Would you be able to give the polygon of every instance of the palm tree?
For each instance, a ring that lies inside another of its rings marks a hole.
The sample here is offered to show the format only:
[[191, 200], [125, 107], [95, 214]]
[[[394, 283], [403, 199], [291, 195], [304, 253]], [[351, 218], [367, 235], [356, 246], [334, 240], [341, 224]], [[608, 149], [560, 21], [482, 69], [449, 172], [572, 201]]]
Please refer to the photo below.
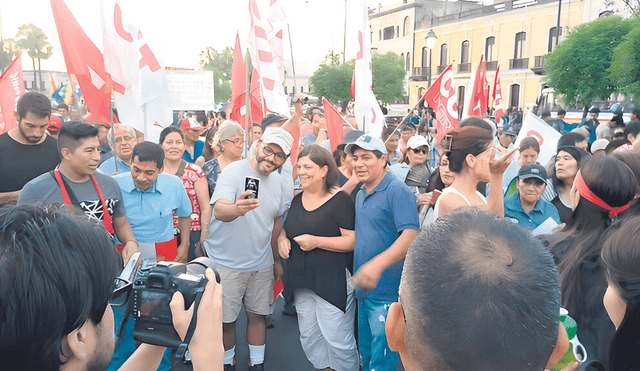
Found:
[[[36, 67], [35, 60], [38, 59], [38, 71], [40, 74], [40, 88], [42, 88], [42, 80], [40, 70], [40, 65], [41, 59], [48, 59], [53, 54], [52, 47], [49, 43], [47, 37], [42, 30], [33, 24], [25, 24], [20, 27], [14, 39], [19, 44], [21, 49], [26, 50], [28, 55], [32, 59], [34, 74], [34, 83], [36, 80]], [[37, 84], [36, 85], [36, 89], [38, 89]]]
[[20, 48], [17, 44], [13, 39], [5, 39], [0, 41], [0, 73], [2, 73], [10, 64], [13, 60], [18, 54], [20, 50]]

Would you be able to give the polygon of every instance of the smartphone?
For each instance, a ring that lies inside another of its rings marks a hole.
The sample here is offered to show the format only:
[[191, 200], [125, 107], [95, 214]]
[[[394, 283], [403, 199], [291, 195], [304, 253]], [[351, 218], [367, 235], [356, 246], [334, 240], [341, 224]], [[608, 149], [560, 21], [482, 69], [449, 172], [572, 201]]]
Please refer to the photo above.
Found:
[[437, 201], [442, 192], [438, 190], [433, 190], [431, 201], [431, 205], [435, 205], [435, 204]]
[[258, 198], [259, 186], [260, 179], [255, 177], [250, 176], [246, 176], [245, 179], [245, 191], [249, 191], [253, 192], [245, 198], [249, 199], [253, 199]]

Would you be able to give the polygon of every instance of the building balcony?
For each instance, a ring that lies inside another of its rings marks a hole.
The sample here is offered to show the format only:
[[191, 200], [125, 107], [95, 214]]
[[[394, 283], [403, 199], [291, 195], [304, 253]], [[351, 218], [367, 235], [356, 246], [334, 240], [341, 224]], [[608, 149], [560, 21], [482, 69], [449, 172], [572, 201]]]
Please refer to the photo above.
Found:
[[535, 56], [534, 62], [534, 66], [531, 70], [537, 75], [544, 75], [545, 73], [543, 66], [544, 68], [544, 56]]
[[414, 81], [427, 81], [431, 72], [429, 67], [414, 67], [413, 69], [413, 73], [410, 78]]
[[449, 65], [445, 65], [441, 66], [437, 66], [437, 74], [440, 75], [448, 66]]
[[462, 64], [458, 64], [458, 73], [472, 72], [471, 71], [471, 63], [460, 63]]
[[528, 64], [529, 58], [523, 58], [519, 59], [510, 59], [509, 62], [509, 69], [526, 69], [528, 68]]
[[496, 61], [487, 61], [486, 63], [486, 67], [487, 71], [496, 71], [498, 66], [498, 62]]

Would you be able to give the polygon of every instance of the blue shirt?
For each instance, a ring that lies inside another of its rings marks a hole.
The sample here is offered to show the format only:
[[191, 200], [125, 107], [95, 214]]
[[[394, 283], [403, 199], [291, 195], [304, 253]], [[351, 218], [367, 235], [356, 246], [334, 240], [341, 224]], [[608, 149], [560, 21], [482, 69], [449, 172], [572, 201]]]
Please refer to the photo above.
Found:
[[188, 162], [193, 163], [202, 155], [204, 147], [204, 142], [199, 140], [197, 140], [194, 145], [194, 155], [192, 158], [188, 151], [185, 150], [183, 154], [182, 159]]
[[107, 175], [112, 176], [115, 174], [130, 173], [132, 168], [128, 165], [121, 159], [117, 155], [112, 157], [111, 157], [104, 161], [98, 168], [102, 172]]
[[155, 243], [168, 241], [174, 238], [173, 213], [180, 217], [189, 217], [192, 212], [191, 203], [181, 180], [177, 176], [163, 173], [158, 174], [156, 181], [146, 190], [142, 191], [135, 186], [131, 173], [127, 173], [114, 176], [120, 187], [127, 217], [137, 241], [141, 243]]
[[504, 199], [505, 217], [515, 219], [517, 220], [519, 225], [533, 230], [549, 218], [552, 218], [556, 223], [561, 224], [559, 214], [555, 206], [541, 198], [538, 201], [529, 214], [524, 210], [520, 201], [519, 191], [515, 193], [515, 194]]
[[[356, 236], [354, 254], [354, 271], [358, 270], [364, 264], [387, 249], [397, 240], [400, 232], [406, 229], [420, 230], [419, 223], [416, 197], [407, 186], [392, 173], [388, 171], [378, 185], [368, 194], [363, 184], [356, 197], [356, 208], [355, 230]], [[365, 292], [356, 289], [356, 297], [388, 301], [398, 301], [398, 291], [404, 262], [403, 260], [384, 270], [375, 289]]]

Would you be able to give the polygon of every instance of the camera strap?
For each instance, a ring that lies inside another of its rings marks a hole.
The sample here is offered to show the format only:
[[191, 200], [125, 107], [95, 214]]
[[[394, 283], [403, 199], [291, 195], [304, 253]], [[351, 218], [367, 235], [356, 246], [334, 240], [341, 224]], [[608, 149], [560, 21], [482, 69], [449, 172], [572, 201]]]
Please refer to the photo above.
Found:
[[184, 359], [188, 346], [192, 338], [196, 328], [197, 322], [197, 316], [199, 305], [204, 291], [200, 291], [195, 294], [194, 307], [193, 315], [185, 337], [182, 342], [178, 347], [176, 351], [176, 357]]

